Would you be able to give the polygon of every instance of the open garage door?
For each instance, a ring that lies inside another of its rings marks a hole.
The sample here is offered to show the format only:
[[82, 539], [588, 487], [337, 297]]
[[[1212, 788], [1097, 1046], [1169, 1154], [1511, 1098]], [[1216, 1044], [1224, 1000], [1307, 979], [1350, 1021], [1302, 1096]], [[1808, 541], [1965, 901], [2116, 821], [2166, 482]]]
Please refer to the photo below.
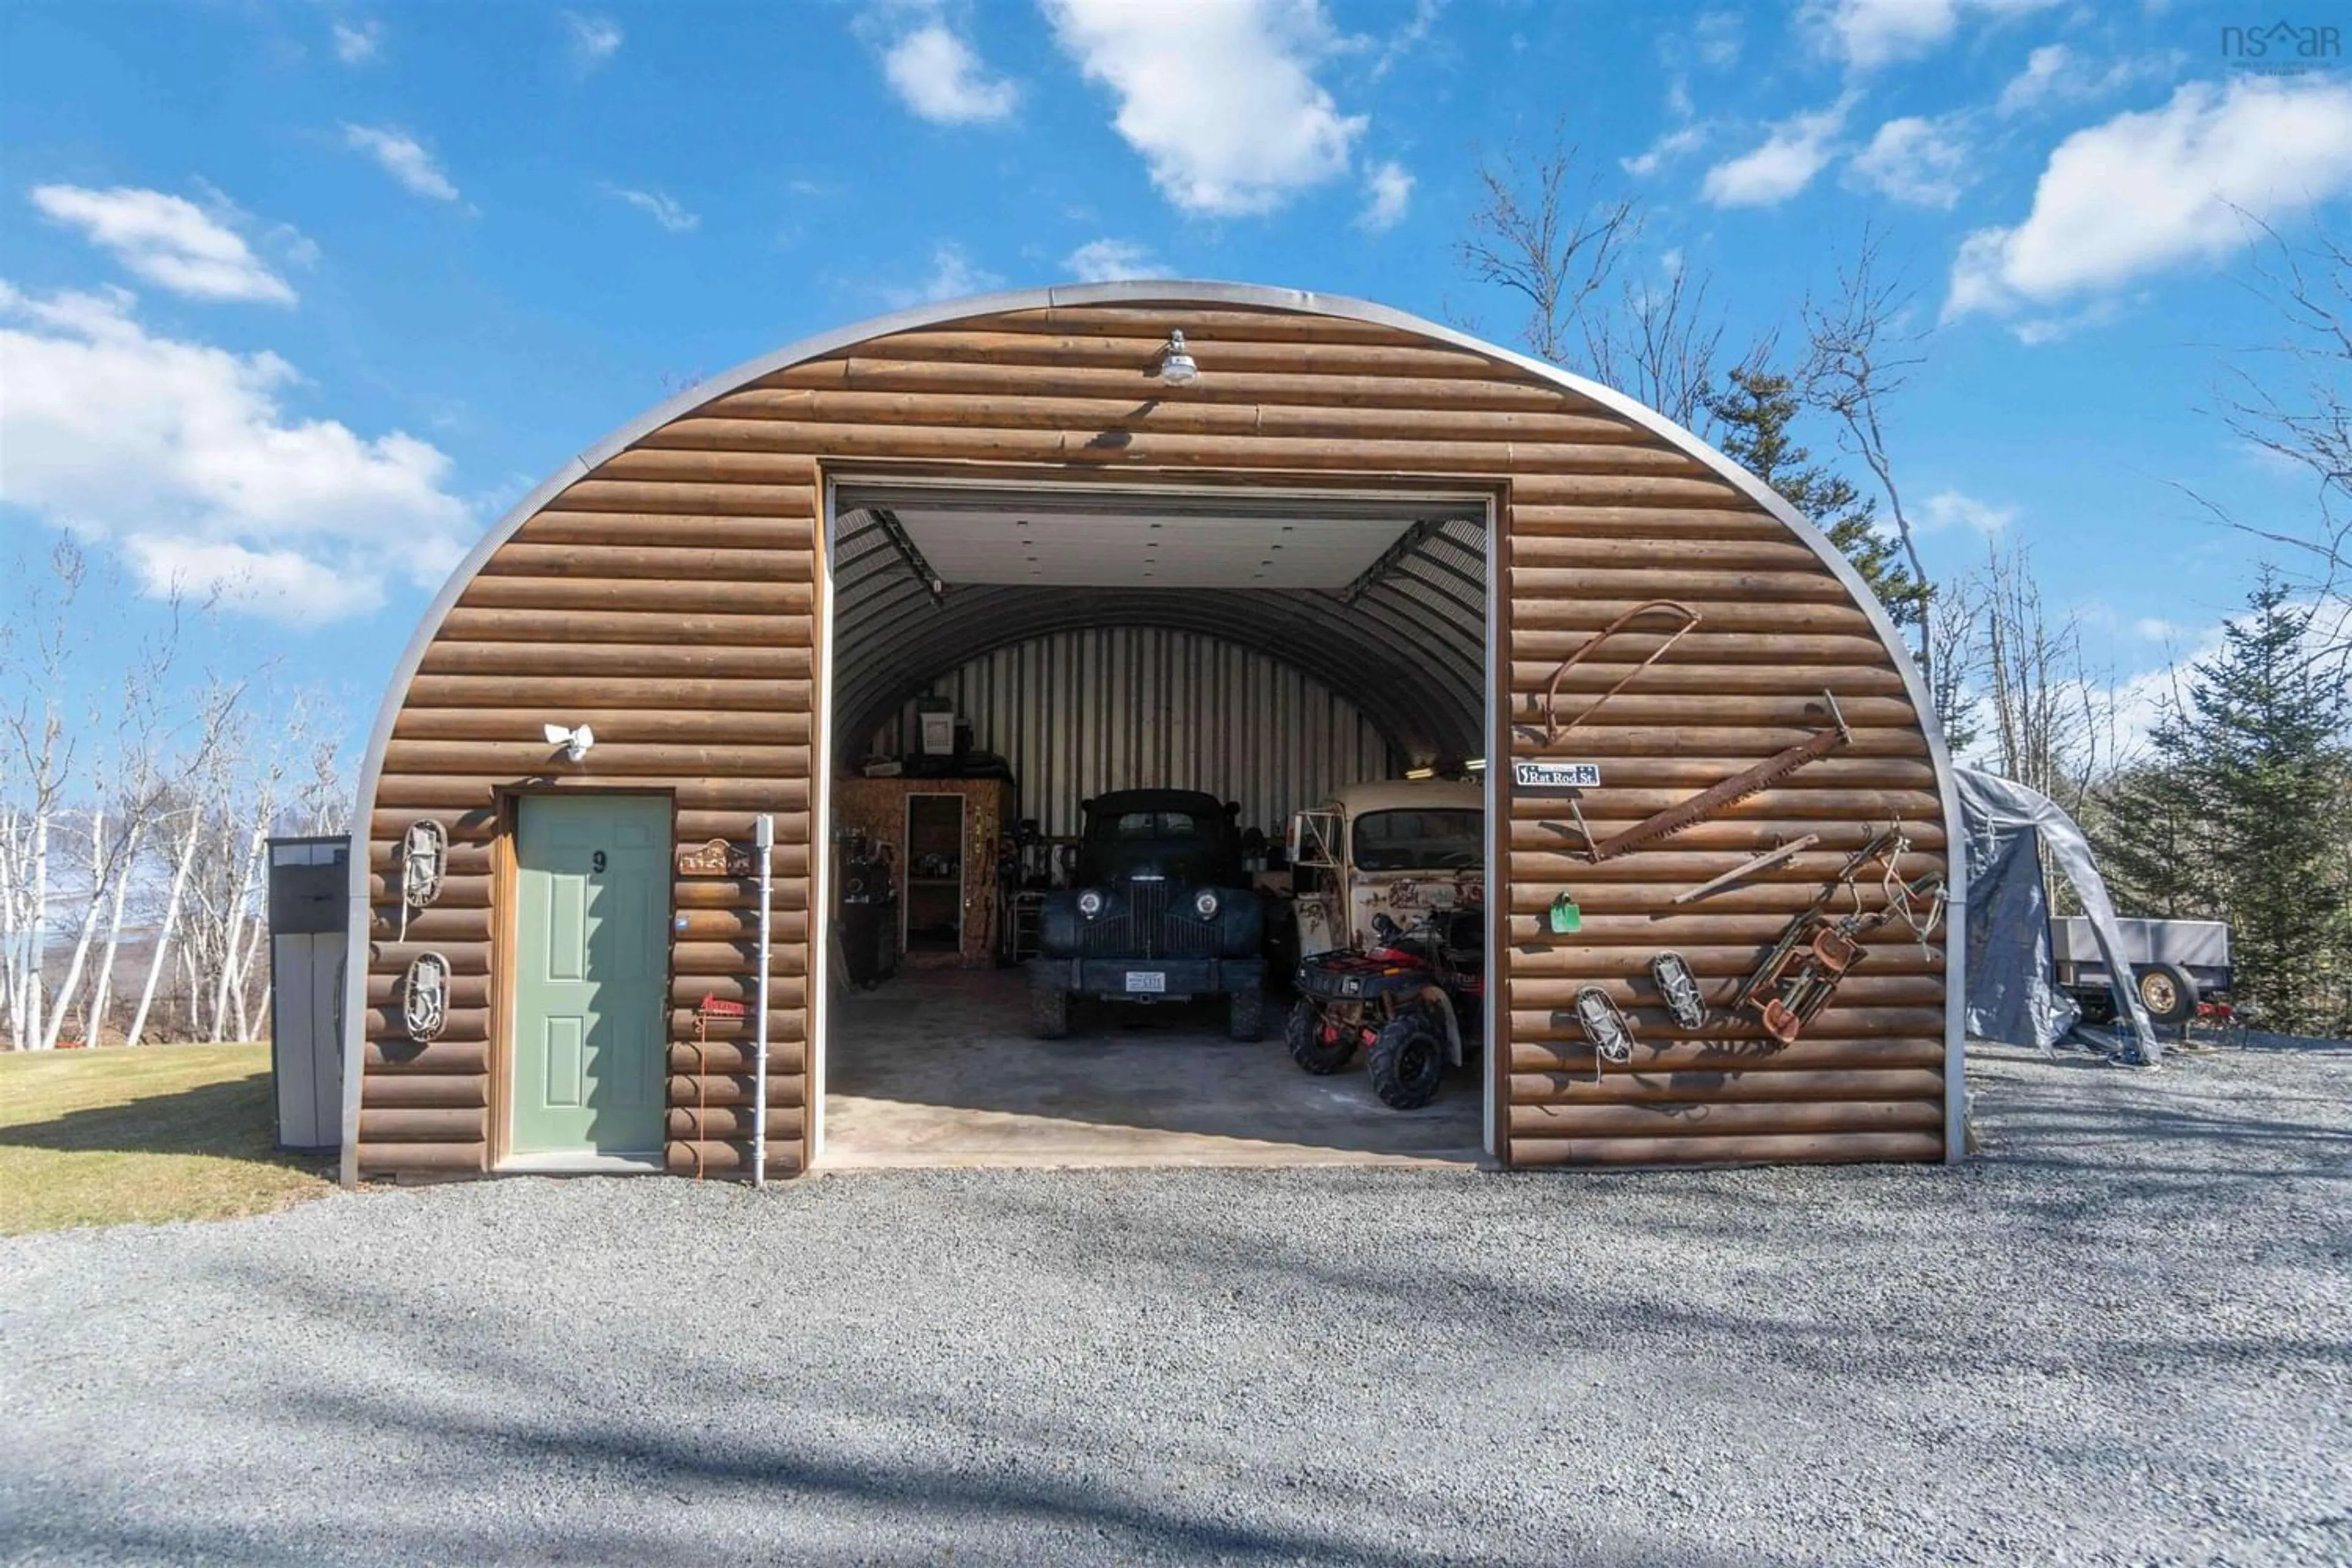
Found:
[[1489, 497], [1473, 492], [967, 484], [837, 479], [828, 511], [831, 574], [824, 907], [828, 954], [815, 1058], [820, 1158], [835, 1164], [1264, 1163], [1479, 1160], [1490, 1145], [1482, 941], [1454, 1053], [1429, 1103], [1400, 1111], [1382, 1103], [1360, 1059], [1327, 1075], [1304, 1070], [1285, 1038], [1301, 942], [1293, 895], [1318, 884], [1291, 865], [1290, 820], [1363, 784], [1404, 780], [1474, 814], [1442, 819], [1475, 838], [1464, 913], [1484, 921], [1483, 773], [1487, 711]]

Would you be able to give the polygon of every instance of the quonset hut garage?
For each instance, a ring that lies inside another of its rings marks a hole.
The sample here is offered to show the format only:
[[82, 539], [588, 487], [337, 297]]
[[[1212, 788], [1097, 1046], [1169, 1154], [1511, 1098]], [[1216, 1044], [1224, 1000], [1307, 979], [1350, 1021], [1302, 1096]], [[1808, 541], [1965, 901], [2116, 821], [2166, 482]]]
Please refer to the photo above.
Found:
[[[1951, 772], [1917, 675], [1885, 614], [1832, 546], [1764, 487], [1664, 417], [1570, 374], [1380, 306], [1265, 287], [1132, 282], [990, 296], [897, 315], [793, 345], [699, 386], [586, 452], [494, 528], [454, 574], [409, 645], [372, 733], [361, 789], [345, 1015], [345, 1179], [605, 1169], [773, 1176], [820, 1165], [970, 1161], [1485, 1159], [1513, 1166], [1956, 1159], [1961, 1142], [1960, 956]], [[1424, 1104], [1398, 1111], [1374, 1095], [1348, 1019], [1285, 1029], [1308, 889], [1336, 903], [1348, 975], [1392, 976], [1443, 949], [1452, 1013]], [[1234, 867], [1166, 910], [1164, 874], [1120, 850], [1186, 832]], [[1264, 958], [1218, 954], [1208, 935], [1242, 899], [1264, 918]], [[1184, 917], [1197, 898], [1202, 921], [1138, 959], [1113, 933]], [[1447, 832], [1446, 884], [1381, 876]], [[1049, 928], [1075, 920], [1103, 961], [1052, 957]]]

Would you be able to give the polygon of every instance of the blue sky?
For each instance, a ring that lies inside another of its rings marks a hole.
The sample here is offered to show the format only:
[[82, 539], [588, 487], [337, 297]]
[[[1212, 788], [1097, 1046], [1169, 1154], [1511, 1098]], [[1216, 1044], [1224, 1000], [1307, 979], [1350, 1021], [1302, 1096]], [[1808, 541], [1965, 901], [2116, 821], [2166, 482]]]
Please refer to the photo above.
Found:
[[2095, 658], [2129, 679], [2196, 645], [2241, 600], [2257, 556], [2179, 493], [2185, 484], [2258, 521], [2297, 514], [2305, 494], [2203, 413], [2233, 349], [2276, 335], [2249, 282], [2244, 209], [2295, 236], [2352, 195], [2352, 73], [2252, 69], [2221, 47], [2239, 9], [1998, 0], [1828, 0], [1769, 10], [1433, 0], [903, 0], [644, 5], [13, 3], [0, 14], [0, 521], [13, 555], [68, 527], [121, 574], [132, 621], [173, 582], [224, 595], [194, 653], [221, 668], [269, 657], [328, 688], [358, 733], [433, 586], [468, 542], [568, 456], [690, 382], [801, 336], [927, 299], [1107, 275], [1234, 279], [1358, 295], [1513, 341], [1512, 302], [1469, 281], [1456, 256], [1482, 156], [1565, 132], [1604, 180], [1641, 195], [1651, 218], [1630, 268], [1704, 269], [1738, 338], [1793, 326], [1796, 303], [1870, 223], [1915, 286], [1925, 361], [1895, 409], [1892, 447], [1937, 569], [1972, 563], [1990, 533], [2030, 544], [2052, 602], [2086, 615]]

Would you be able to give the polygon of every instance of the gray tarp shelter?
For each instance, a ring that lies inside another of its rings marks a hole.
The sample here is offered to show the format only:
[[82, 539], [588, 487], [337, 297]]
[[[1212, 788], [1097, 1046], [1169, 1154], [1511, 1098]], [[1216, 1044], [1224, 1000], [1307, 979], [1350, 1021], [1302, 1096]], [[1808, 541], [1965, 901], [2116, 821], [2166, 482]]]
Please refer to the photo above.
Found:
[[2105, 962], [2120, 1017], [2129, 1017], [2138, 1055], [2153, 1063], [2162, 1048], [2135, 985], [2116, 916], [2085, 836], [2068, 814], [2039, 791], [1990, 773], [1962, 767], [1954, 769], [1966, 839], [1968, 871], [1966, 1025], [1970, 1037], [2050, 1048], [2079, 1020], [2080, 1008], [2054, 982], [2049, 899], [2039, 852], [2042, 847], [2076, 891]]

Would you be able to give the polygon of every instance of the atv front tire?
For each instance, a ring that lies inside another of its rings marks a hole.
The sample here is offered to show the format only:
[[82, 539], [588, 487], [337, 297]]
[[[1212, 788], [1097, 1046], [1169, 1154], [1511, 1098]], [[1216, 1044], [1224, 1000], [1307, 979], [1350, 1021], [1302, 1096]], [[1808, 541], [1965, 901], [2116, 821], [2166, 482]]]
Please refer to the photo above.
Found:
[[1413, 1007], [1398, 1015], [1379, 1033], [1369, 1059], [1370, 1077], [1377, 1097], [1392, 1110], [1412, 1110], [1430, 1104], [1440, 1089], [1446, 1064], [1445, 1041], [1424, 1008]]
[[1286, 1044], [1294, 1061], [1307, 1072], [1319, 1076], [1335, 1074], [1349, 1067], [1356, 1053], [1357, 1041], [1352, 1029], [1337, 1031], [1337, 1037], [1327, 1042], [1322, 1037], [1323, 1025], [1320, 1014], [1312, 1002], [1302, 997], [1291, 1008], [1286, 1025]]

